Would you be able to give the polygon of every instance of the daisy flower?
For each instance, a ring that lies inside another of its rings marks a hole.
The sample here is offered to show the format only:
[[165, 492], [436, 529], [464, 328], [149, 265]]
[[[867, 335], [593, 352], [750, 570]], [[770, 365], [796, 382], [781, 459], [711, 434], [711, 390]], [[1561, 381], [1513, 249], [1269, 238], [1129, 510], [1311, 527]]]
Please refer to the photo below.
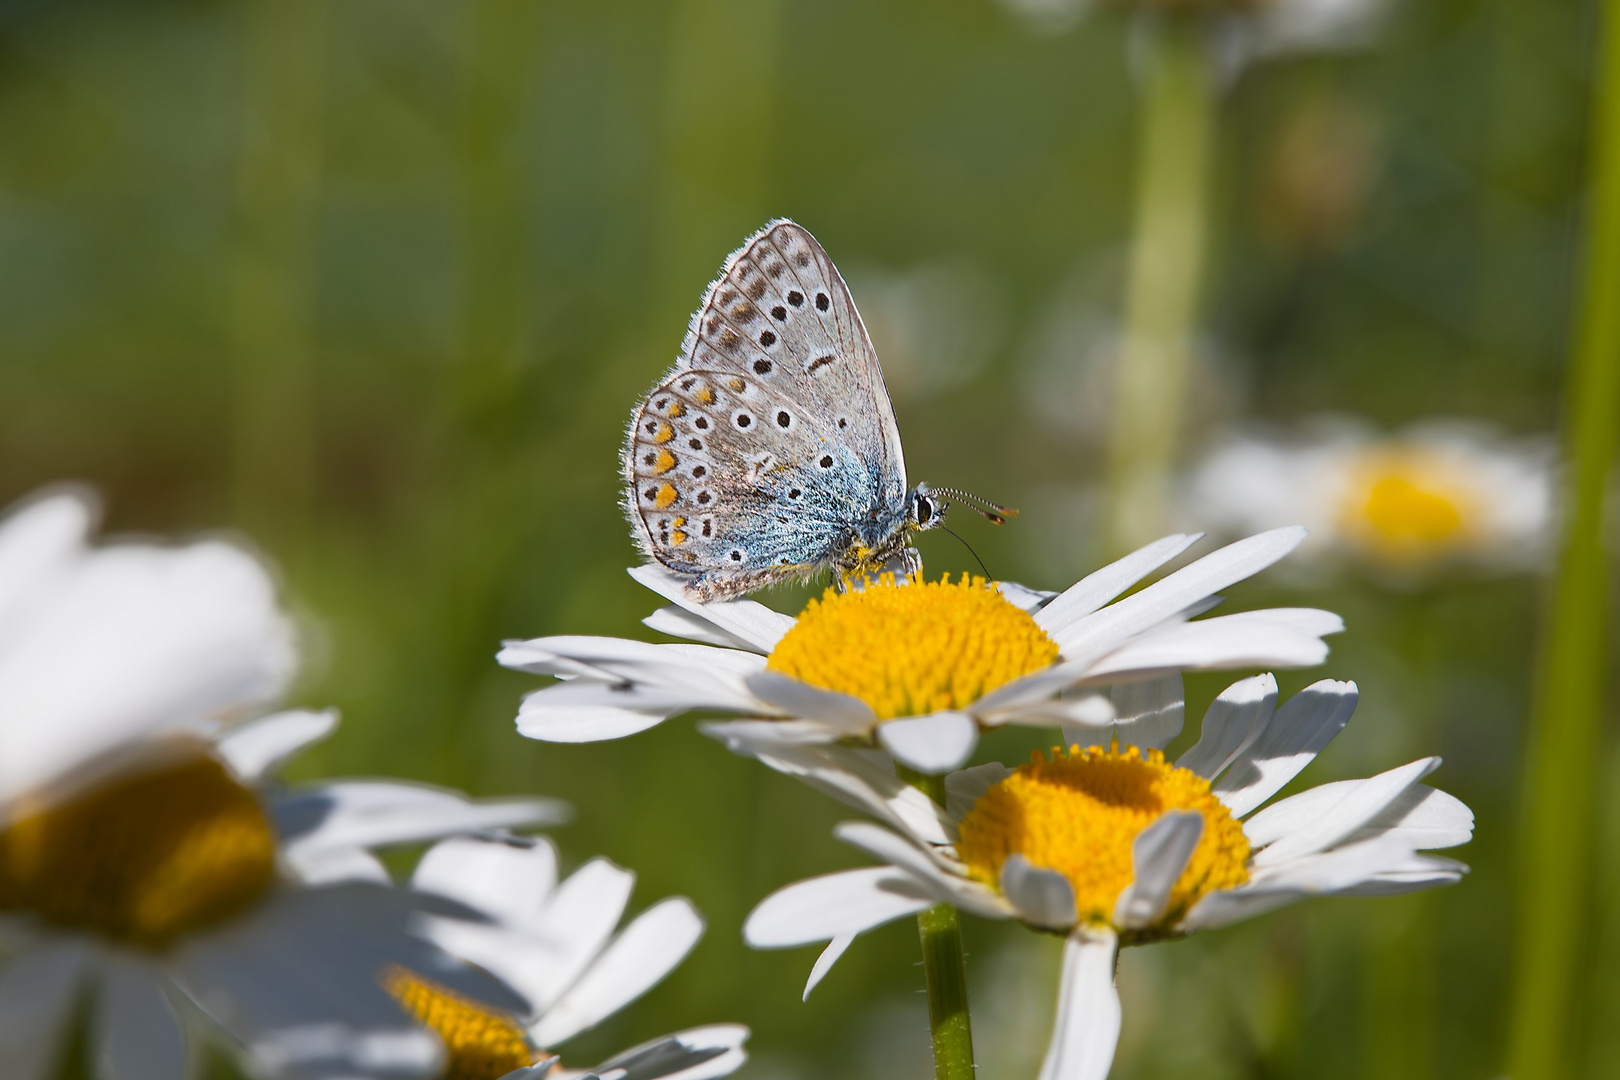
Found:
[[426, 911], [447, 919], [475, 915], [386, 884], [382, 868], [363, 848], [556, 817], [556, 806], [536, 799], [477, 805], [449, 792], [413, 785], [355, 780], [285, 790], [265, 779], [278, 762], [334, 729], [334, 714], [293, 711], [244, 720], [282, 692], [295, 670], [294, 634], [263, 565], [238, 547], [217, 540], [170, 547], [141, 542], [91, 547], [92, 502], [78, 491], [39, 495], [0, 520], [0, 1058], [9, 1078], [50, 1077], [86, 1001], [89, 1051], [105, 1076], [180, 1080], [190, 1074], [195, 1038], [223, 1036], [258, 1074], [295, 1077], [424, 1075], [438, 1066], [442, 1049], [376, 983], [386, 964], [407, 964], [465, 992], [505, 1003], [516, 995], [435, 947], [414, 928]]
[[1258, 809], [1305, 767], [1348, 721], [1357, 699], [1354, 684], [1328, 680], [1310, 686], [1279, 707], [1274, 677], [1265, 674], [1236, 682], [1209, 707], [1198, 743], [1171, 765], [1162, 753], [1166, 716], [1182, 711], [1179, 675], [1142, 683], [1120, 697], [1125, 736], [1069, 725], [1069, 745], [1014, 769], [987, 763], [946, 777], [946, 804], [936, 816], [896, 810], [895, 801], [844, 748], [791, 748], [788, 763], [827, 782], [842, 770], [841, 793], [884, 819], [893, 829], [868, 822], [844, 823], [835, 834], [883, 864], [800, 881], [771, 894], [747, 918], [744, 937], [756, 948], [778, 948], [831, 941], [810, 975], [806, 997], [858, 933], [942, 903], [989, 918], [1013, 920], [1067, 938], [1056, 1023], [1040, 1075], [1043, 1080], [1102, 1080], [1111, 1064], [1122, 1014], [1113, 976], [1118, 947], [1173, 938], [1235, 922], [1314, 895], [1390, 895], [1455, 883], [1466, 867], [1419, 851], [1464, 843], [1472, 836], [1472, 812], [1457, 799], [1420, 782], [1440, 761], [1424, 758], [1371, 778], [1324, 784]]
[[1293, 52], [1331, 52], [1367, 46], [1388, 16], [1389, 0], [1000, 0], [1001, 4], [1038, 32], [1057, 33], [1071, 29], [1095, 9], [1122, 9], [1157, 15], [1196, 16], [1212, 20], [1228, 37], [1227, 44], [1241, 60], [1253, 55]]
[[1169, 671], [1315, 665], [1327, 656], [1323, 636], [1343, 629], [1338, 615], [1316, 609], [1267, 609], [1193, 620], [1219, 601], [1216, 593], [1280, 560], [1304, 538], [1304, 529], [1285, 528], [1248, 538], [1217, 551], [1120, 600], [1114, 599], [1187, 549], [1199, 537], [1178, 534], [1155, 542], [1085, 578], [1060, 595], [977, 578], [907, 585], [886, 580], [843, 594], [828, 593], [795, 619], [750, 600], [701, 603], [687, 596], [679, 579], [655, 566], [634, 568], [631, 576], [674, 603], [643, 621], [655, 630], [709, 644], [657, 644], [607, 637], [562, 636], [508, 643], [498, 657], [506, 666], [563, 680], [525, 697], [517, 721], [521, 734], [548, 741], [583, 742], [627, 736], [689, 709], [743, 714], [749, 718], [706, 729], [740, 749], [758, 744], [851, 742], [879, 746], [905, 767], [936, 776], [962, 765], [974, 751], [981, 729], [1014, 723], [1051, 727], [1066, 720], [1107, 724], [1113, 708], [1098, 688]]
[[1319, 562], [1352, 560], [1382, 572], [1410, 577], [1456, 561], [1495, 570], [1529, 569], [1544, 560], [1554, 523], [1554, 455], [1547, 440], [1512, 440], [1483, 427], [1452, 421], [1428, 421], [1387, 437], [1350, 422], [1317, 421], [1296, 437], [1229, 436], [1204, 457], [1187, 477], [1181, 516], [1227, 533], [1241, 533], [1282, 521], [1302, 521], [1320, 541], [1313, 553]]
[[416, 1016], [439, 1032], [450, 1050], [449, 1074], [463, 1079], [562, 1080], [592, 1076], [607, 1080], [706, 1080], [731, 1074], [746, 1061], [747, 1027], [731, 1024], [694, 1028], [635, 1047], [585, 1072], [564, 1069], [548, 1051], [617, 1012], [661, 981], [693, 948], [705, 929], [702, 917], [686, 898], [664, 898], [615, 933], [634, 886], [634, 875], [602, 858], [591, 860], [559, 883], [556, 851], [548, 840], [490, 836], [450, 838], [430, 849], [413, 872], [412, 885], [419, 892], [453, 900], [485, 916], [485, 923], [431, 919], [427, 935], [446, 951], [496, 975], [528, 1001], [528, 1009], [508, 1013], [478, 1005], [402, 967], [393, 971], [385, 984]]

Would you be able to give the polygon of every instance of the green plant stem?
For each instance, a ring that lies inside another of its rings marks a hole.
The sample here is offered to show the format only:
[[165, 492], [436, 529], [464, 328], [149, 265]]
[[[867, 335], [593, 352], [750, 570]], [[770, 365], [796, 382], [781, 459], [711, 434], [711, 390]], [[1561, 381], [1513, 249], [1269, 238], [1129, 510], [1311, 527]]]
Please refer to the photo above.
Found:
[[[974, 1080], [975, 1074], [964, 952], [958, 911], [949, 904], [941, 904], [919, 913], [918, 920], [928, 1001], [936, 1080]], [[899, 776], [943, 806], [946, 800], [945, 782], [943, 776], [929, 776], [898, 766]]]
[[1207, 244], [1207, 202], [1212, 161], [1217, 93], [1202, 25], [1196, 20], [1167, 19], [1155, 30], [1144, 76], [1140, 114], [1137, 204], [1125, 302], [1125, 332], [1115, 375], [1107, 512], [1107, 543], [1114, 552], [1131, 549], [1162, 534], [1167, 517], [1168, 493], [1186, 396], [1187, 368]]
[[328, 13], [326, 0], [251, 0], [244, 8], [243, 88], [229, 330], [233, 378], [233, 503], [236, 523], [287, 557], [300, 547], [312, 513], [316, 470], [313, 396], [315, 339], [313, 319], [315, 242], [322, 160], [322, 122]]
[[1573, 1023], [1582, 971], [1593, 841], [1597, 752], [1604, 706], [1606, 569], [1601, 540], [1603, 496], [1620, 429], [1620, 259], [1620, 0], [1603, 3], [1590, 136], [1590, 189], [1580, 312], [1566, 390], [1563, 440], [1567, 466], [1566, 532], [1539, 650], [1521, 813], [1516, 961], [1507, 1073], [1516, 1080], [1551, 1080], [1573, 1074]]

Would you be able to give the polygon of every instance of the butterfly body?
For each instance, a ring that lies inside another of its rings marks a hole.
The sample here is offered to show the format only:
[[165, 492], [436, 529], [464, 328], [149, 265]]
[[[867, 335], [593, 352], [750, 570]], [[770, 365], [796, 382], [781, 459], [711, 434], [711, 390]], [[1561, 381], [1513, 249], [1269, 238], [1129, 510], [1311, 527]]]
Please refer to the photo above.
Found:
[[624, 453], [625, 509], [644, 555], [687, 579], [687, 590], [702, 600], [719, 599], [830, 570], [837, 585], [907, 556], [909, 535], [942, 522], [942, 508], [922, 484], [908, 491], [897, 428], [875, 353], [843, 280], [814, 237], [789, 220], [769, 223], [729, 257], [691, 322], [678, 362], [634, 411]]

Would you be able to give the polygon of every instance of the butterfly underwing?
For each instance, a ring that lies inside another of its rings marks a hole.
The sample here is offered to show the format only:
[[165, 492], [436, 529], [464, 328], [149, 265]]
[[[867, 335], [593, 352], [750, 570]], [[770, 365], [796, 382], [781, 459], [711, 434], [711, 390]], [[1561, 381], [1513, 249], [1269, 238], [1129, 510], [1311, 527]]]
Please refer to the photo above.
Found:
[[845, 283], [819, 243], [797, 223], [780, 218], [769, 223], [729, 256], [691, 321], [677, 363], [634, 410], [624, 452], [625, 510], [643, 554], [684, 578], [688, 592], [701, 601], [734, 597], [764, 586], [830, 571], [837, 588], [897, 559], [910, 567], [909, 536], [942, 523], [943, 505], [924, 485], [908, 490], [898, 430], [875, 352]]

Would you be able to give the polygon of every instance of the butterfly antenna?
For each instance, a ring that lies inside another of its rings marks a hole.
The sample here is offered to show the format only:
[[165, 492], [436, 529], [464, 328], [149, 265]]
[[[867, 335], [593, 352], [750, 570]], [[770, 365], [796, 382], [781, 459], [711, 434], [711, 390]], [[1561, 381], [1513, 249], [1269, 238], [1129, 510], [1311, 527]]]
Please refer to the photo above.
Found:
[[966, 540], [945, 526], [940, 525], [939, 528], [959, 541], [968, 550], [975, 560], [979, 564], [987, 579], [994, 580], [993, 576], [977, 553]]
[[995, 524], [1005, 524], [1007, 519], [1018, 515], [1017, 509], [999, 505], [982, 498], [958, 489], [942, 487], [929, 488], [934, 493], [958, 499], [985, 518]]

